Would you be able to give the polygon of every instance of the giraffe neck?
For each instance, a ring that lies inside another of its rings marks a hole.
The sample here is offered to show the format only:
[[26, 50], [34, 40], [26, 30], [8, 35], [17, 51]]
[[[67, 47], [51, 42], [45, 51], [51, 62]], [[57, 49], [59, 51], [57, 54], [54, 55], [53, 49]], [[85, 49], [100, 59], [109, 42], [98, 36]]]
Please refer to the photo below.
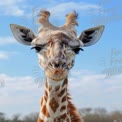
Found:
[[41, 110], [39, 116], [40, 121], [38, 122], [70, 122], [70, 117], [68, 111], [68, 102], [67, 89], [67, 85], [68, 83], [67, 78], [61, 81], [54, 81], [49, 78], [47, 78], [47, 80], [45, 84], [44, 93], [44, 94], [41, 100]]

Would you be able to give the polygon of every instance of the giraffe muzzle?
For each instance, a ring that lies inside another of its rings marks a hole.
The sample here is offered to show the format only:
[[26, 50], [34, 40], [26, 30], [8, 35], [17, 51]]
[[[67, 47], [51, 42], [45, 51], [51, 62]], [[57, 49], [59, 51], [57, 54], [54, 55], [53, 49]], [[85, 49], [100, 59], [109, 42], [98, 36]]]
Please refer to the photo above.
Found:
[[61, 68], [59, 69], [63, 68], [62, 69], [66, 68], [67, 64], [66, 66], [66, 61], [62, 59], [63, 60], [59, 59], [54, 59], [50, 61], [49, 60], [48, 66], [54, 69], [58, 69]]

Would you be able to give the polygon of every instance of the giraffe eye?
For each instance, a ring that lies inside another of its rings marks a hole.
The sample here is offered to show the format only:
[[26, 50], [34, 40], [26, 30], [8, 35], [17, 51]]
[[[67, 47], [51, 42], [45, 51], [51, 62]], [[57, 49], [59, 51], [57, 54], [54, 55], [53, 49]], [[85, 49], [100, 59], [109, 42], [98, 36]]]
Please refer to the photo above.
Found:
[[30, 49], [35, 49], [38, 54], [42, 49], [42, 47], [36, 46], [37, 47], [33, 47]]
[[80, 49], [82, 51], [85, 51], [81, 48], [73, 48], [72, 50], [76, 53], [74, 54], [79, 54]]

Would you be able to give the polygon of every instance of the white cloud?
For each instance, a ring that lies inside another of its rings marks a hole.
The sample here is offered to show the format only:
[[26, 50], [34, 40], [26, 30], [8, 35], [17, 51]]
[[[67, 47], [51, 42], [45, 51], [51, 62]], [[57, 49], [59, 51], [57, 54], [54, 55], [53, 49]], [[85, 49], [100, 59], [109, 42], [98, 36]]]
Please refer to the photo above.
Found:
[[6, 0], [4, 3], [3, 0], [0, 0], [0, 9], [1, 15], [5, 15], [14, 16], [20, 16], [24, 15], [24, 10], [21, 9], [19, 5], [19, 4], [23, 2], [25, 0]]
[[[83, 2], [64, 2], [60, 3], [56, 3], [58, 4], [52, 6], [52, 5], [49, 7], [45, 9], [51, 12], [51, 19], [53, 20], [50, 20], [54, 23], [56, 24], [54, 25], [60, 25], [61, 20], [64, 20], [66, 14], [75, 10], [77, 13], [78, 11], [79, 16], [85, 16], [92, 15], [98, 13], [98, 12], [100, 8], [100, 6], [96, 4], [94, 4]], [[35, 15], [37, 15], [39, 13], [40, 9], [41, 8], [36, 8], [35, 11]], [[31, 14], [30, 14], [31, 16], [33, 15]]]
[[70, 75], [74, 77], [70, 77], [69, 82], [69, 88], [72, 95], [74, 99], [74, 102], [79, 108], [84, 107], [105, 107], [111, 111], [115, 104], [119, 104], [121, 108], [122, 106], [122, 105], [120, 101], [122, 101], [122, 94], [121, 96], [122, 88], [122, 75], [111, 76], [110, 78], [106, 79], [105, 78], [105, 74], [98, 74], [94, 72], [92, 72], [85, 70], [85, 72], [81, 70], [82, 71], [78, 70], [79, 71], [73, 71]]
[[[38, 86], [35, 82], [33, 77], [30, 76], [16, 77], [9, 76], [5, 74], [0, 74], [0, 109], [1, 107], [0, 111], [5, 113], [10, 116], [11, 116], [16, 113], [20, 113], [25, 114], [35, 111], [39, 111], [39, 102], [43, 92], [42, 92], [43, 90], [38, 88]], [[4, 85], [5, 86], [1, 87], [1, 83], [3, 83], [4, 81]], [[8, 108], [10, 109], [7, 109]]]
[[[85, 15], [89, 13], [96, 13], [97, 10], [98, 12], [99, 6], [95, 4], [92, 4], [84, 2], [66, 2], [62, 3], [58, 3], [57, 5], [53, 6], [52, 7], [52, 3], [50, 7], [46, 8], [48, 10], [55, 16], [61, 17], [61, 19], [63, 15], [64, 17], [66, 13], [67, 15], [67, 13], [73, 11], [71, 10], [75, 10], [79, 12], [79, 14], [83, 15], [81, 14], [84, 14]], [[1, 0], [0, 1], [0, 9], [1, 15], [17, 16], [21, 16], [25, 15], [25, 11], [26, 9], [22, 6], [24, 5], [25, 7], [25, 4], [27, 9], [27, 3], [26, 5], [25, 0], [6, 0], [6, 2], [4, 2]], [[31, 14], [29, 13], [27, 14], [26, 15], [26, 16], [30, 16], [31, 15], [32, 17], [32, 12]], [[37, 11], [41, 9], [39, 8], [40, 9], [36, 8]], [[49, 1], [48, 2], [49, 4]]]
[[[0, 37], [0, 46], [11, 44], [13, 44], [17, 42], [14, 37]], [[0, 50], [0, 59], [6, 59], [10, 58], [10, 57], [15, 55], [19, 53], [11, 51], [4, 51]]]
[[[5, 84], [4, 88], [3, 88], [5, 92], [3, 92], [9, 95], [12, 93], [15, 93], [19, 91], [26, 91], [27, 92], [33, 89], [33, 87], [35, 84], [34, 83], [34, 79], [33, 78], [29, 76], [19, 77], [11, 77], [5, 74], [0, 74], [0, 79], [5, 82]], [[4, 94], [1, 95], [4, 96]]]
[[[117, 110], [118, 107], [122, 108], [122, 102], [121, 104], [122, 98], [122, 94], [121, 96], [122, 90], [122, 85], [121, 78], [122, 80], [122, 75], [120, 75], [114, 76], [108, 79], [104, 79], [106, 75], [100, 74], [99, 74], [86, 70], [79, 70], [77, 71], [72, 71], [72, 75], [69, 79], [69, 93], [70, 91], [72, 97], [75, 104], [78, 108], [91, 107], [91, 108], [98, 107], [104, 107], [108, 109], [112, 109], [116, 107]], [[0, 89], [0, 99], [1, 111], [5, 112], [5, 113], [9, 114], [18, 113], [23, 113], [23, 114], [35, 111], [39, 111], [39, 101], [42, 96], [43, 92], [43, 87], [39, 88], [37, 82], [36, 84], [34, 78], [30, 76], [16, 77], [9, 76], [5, 74], [0, 74], [0, 81], [5, 82], [5, 87], [1, 88]], [[9, 110], [6, 109], [6, 107], [10, 108], [10, 112], [11, 113], [8, 112]]]
[[69, 2], [65, 3], [61, 3], [53, 7], [47, 9], [50, 11], [55, 15], [53, 16], [60, 16], [60, 18], [69, 12], [73, 11], [74, 10], [78, 11], [80, 15], [81, 14], [82, 16], [82, 14], [86, 15], [84, 14], [88, 14], [89, 11], [89, 13], [97, 11], [99, 8], [99, 6], [94, 4], [87, 3], [83, 2], [78, 3], [74, 2]]
[[14, 37], [0, 37], [0, 45], [11, 44], [16, 43], [16, 41]]
[[12, 52], [4, 51], [0, 51], [0, 59], [8, 59], [12, 56], [18, 54], [17, 52]]
[[8, 58], [8, 54], [7, 53], [2, 51], [2, 53], [0, 50], [0, 59], [7, 59]]

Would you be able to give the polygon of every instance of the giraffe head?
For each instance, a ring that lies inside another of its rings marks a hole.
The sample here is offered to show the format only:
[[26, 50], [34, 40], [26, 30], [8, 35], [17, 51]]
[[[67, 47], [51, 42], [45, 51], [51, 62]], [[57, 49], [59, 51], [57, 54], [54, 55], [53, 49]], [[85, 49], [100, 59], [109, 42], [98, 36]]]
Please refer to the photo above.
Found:
[[51, 24], [49, 20], [50, 12], [43, 10], [44, 11], [40, 11], [38, 22], [42, 25], [38, 30], [38, 34], [39, 35], [35, 36], [31, 29], [24, 27], [19, 25], [13, 24], [10, 25], [12, 31], [17, 41], [25, 45], [29, 45], [32, 46], [32, 49], [35, 49], [38, 55], [39, 61], [40, 66], [45, 70], [45, 74], [50, 78], [56, 81], [59, 81], [66, 78], [68, 76], [69, 70], [73, 67], [76, 54], [80, 53], [78, 52], [84, 50], [81, 48], [95, 44], [100, 38], [103, 32], [104, 28], [104, 26], [103, 25], [88, 29], [84, 31], [79, 35], [81, 36], [77, 36], [77, 33], [75, 29], [75, 26], [78, 25], [78, 22], [76, 21], [77, 17], [78, 16], [76, 12], [68, 13], [70, 14], [66, 15], [66, 21], [64, 25], [60, 27], [55, 26], [52, 24]]

